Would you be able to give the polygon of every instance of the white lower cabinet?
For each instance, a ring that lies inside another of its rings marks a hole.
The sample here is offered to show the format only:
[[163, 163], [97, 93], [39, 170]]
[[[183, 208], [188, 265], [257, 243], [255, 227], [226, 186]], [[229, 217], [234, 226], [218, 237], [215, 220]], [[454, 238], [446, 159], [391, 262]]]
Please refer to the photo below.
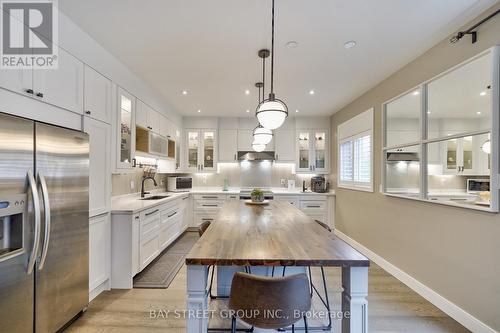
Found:
[[169, 202], [152, 207], [137, 214], [113, 214], [112, 221], [112, 288], [123, 289], [129, 289], [133, 287], [133, 277], [145, 268], [156, 258], [186, 230], [188, 221], [184, 220], [184, 216], [189, 207], [189, 194], [186, 195]]
[[91, 301], [103, 291], [110, 289], [111, 263], [111, 226], [110, 215], [107, 213], [102, 215], [96, 216], [90, 219], [89, 224], [89, 301]]
[[274, 201], [280, 201], [287, 202], [295, 206], [310, 218], [327, 224], [333, 229], [334, 228], [335, 202], [335, 196], [330, 196], [318, 194], [316, 195], [274, 195]]
[[197, 227], [206, 222], [214, 222], [216, 216], [220, 210], [226, 200], [228, 200], [228, 195], [224, 194], [194, 194], [193, 197], [193, 227]]

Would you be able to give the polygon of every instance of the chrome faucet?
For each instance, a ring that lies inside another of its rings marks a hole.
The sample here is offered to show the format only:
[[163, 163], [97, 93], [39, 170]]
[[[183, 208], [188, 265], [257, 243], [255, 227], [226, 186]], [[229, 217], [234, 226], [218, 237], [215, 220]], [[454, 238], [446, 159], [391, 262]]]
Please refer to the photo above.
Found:
[[151, 192], [147, 192], [144, 190], [144, 186], [145, 180], [149, 179], [153, 180], [155, 186], [157, 186], [157, 183], [154, 177], [148, 176], [144, 176], [142, 177], [141, 186], [141, 198], [144, 198], [146, 194], [148, 194]]

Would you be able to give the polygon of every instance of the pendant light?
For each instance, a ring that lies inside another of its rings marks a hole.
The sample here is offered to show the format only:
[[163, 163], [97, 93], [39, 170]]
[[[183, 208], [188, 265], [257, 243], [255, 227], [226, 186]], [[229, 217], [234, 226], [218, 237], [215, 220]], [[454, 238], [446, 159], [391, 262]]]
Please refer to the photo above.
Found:
[[265, 144], [261, 144], [261, 143], [254, 142], [253, 144], [252, 142], [252, 149], [257, 152], [261, 152], [265, 150], [266, 146]]
[[[270, 143], [273, 137], [273, 133], [270, 129], [263, 127], [260, 123], [253, 131], [253, 142], [257, 143], [266, 144]], [[263, 91], [262, 95], [262, 99], [264, 98], [265, 78], [265, 60], [269, 55], [269, 50], [260, 50], [259, 55], [263, 60], [263, 81], [255, 84], [255, 85], [259, 90], [259, 96], [258, 103], [261, 104], [261, 87]]]
[[258, 119], [260, 124], [265, 128], [273, 130], [279, 128], [284, 122], [288, 115], [288, 109], [285, 103], [281, 100], [276, 98], [274, 92], [274, 4], [275, 0], [272, 0], [272, 29], [271, 52], [271, 87], [269, 97], [265, 100], [260, 103], [256, 111], [256, 115]]

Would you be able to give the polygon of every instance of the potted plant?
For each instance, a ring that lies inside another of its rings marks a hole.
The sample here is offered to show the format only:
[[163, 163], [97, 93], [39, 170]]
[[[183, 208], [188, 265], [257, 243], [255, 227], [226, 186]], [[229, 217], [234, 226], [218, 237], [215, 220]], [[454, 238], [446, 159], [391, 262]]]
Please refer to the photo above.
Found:
[[258, 188], [254, 188], [251, 193], [251, 198], [252, 202], [263, 202], [264, 200], [264, 192], [260, 189]]

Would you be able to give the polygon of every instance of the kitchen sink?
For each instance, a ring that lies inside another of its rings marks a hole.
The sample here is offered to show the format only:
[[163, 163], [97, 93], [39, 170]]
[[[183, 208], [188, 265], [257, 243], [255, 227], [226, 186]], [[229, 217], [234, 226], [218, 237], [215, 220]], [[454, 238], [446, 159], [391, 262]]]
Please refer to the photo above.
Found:
[[170, 196], [168, 195], [156, 195], [152, 196], [139, 199], [141, 200], [158, 200], [162, 199], [167, 198]]

